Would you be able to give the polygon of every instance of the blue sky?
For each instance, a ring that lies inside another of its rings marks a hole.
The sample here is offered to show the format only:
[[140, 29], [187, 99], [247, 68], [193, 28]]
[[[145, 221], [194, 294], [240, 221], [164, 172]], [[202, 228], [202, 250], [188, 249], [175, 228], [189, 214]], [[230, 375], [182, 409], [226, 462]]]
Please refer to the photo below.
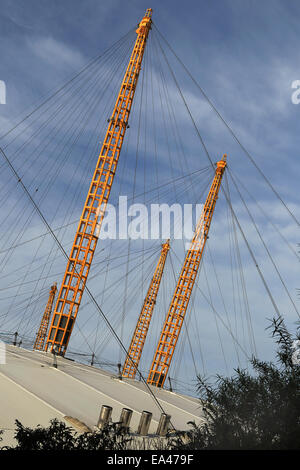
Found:
[[[300, 79], [299, 26], [300, 6], [297, 1], [255, 0], [230, 0], [171, 2], [118, 1], [70, 0], [34, 1], [2, 0], [0, 15], [0, 46], [1, 58], [0, 79], [5, 81], [7, 89], [7, 105], [0, 105], [1, 135], [18, 121], [18, 117], [74, 74], [92, 58], [107, 48], [130, 30], [142, 17], [146, 8], [153, 7], [153, 20], [221, 113], [294, 213], [299, 217], [299, 120], [300, 106], [292, 103], [292, 81]], [[299, 237], [298, 228], [203, 99], [199, 92], [177, 64], [176, 69], [182, 90], [214, 161], [224, 153], [228, 153], [230, 166], [264, 208], [270, 218], [282, 231], [295, 250]], [[273, 358], [273, 347], [265, 330], [268, 320], [274, 313], [244, 247], [241, 246], [248, 286], [258, 350], [265, 358]], [[218, 329], [206, 306], [201, 304], [201, 317], [210, 319], [199, 325], [208, 375], [230, 371], [236, 365], [231, 338], [225, 335], [223, 347], [227, 357], [227, 370], [217, 341]], [[256, 211], [257, 220], [296, 304], [300, 307], [296, 294], [298, 261], [291, 255], [266, 219]], [[229, 310], [232, 306], [229, 280], [229, 255], [223, 249], [227, 223], [224, 201], [220, 201], [209, 240]], [[178, 102], [178, 91], [168, 75], [167, 81], [188, 158], [187, 174], [208, 164], [186, 112]], [[281, 309], [286, 314], [288, 324], [293, 326], [297, 318], [288, 301], [283, 298], [280, 286], [250, 223], [243, 211], [242, 204], [235, 199], [235, 208], [241, 220]], [[62, 174], [58, 178], [50, 196], [43, 202], [42, 209], [46, 211], [59, 204], [59, 198], [65, 191], [64, 174], [69, 174], [82, 155], [83, 143], [70, 158]], [[133, 136], [129, 145], [129, 156], [125, 167], [123, 192], [131, 194], [134, 162]], [[127, 344], [145, 291], [141, 290], [137, 303], [132, 305], [125, 331], [118, 331]], [[162, 182], [171, 179], [166, 147], [163, 142], [160, 150]], [[24, 235], [24, 239], [43, 232], [42, 226], [36, 218]], [[15, 254], [21, 266], [32, 257], [36, 246], [27, 251], [20, 251]], [[149, 362], [159, 327], [159, 320], [153, 330], [152, 337], [145, 351]], [[172, 291], [172, 281], [169, 277], [165, 289], [165, 305], [160, 307], [160, 321], [163, 317], [168, 297]], [[194, 375], [188, 349], [186, 349], [186, 366], [182, 378]], [[107, 313], [113, 308], [111, 297], [100, 296]], [[149, 148], [148, 157], [143, 164], [152, 175], [154, 170]], [[18, 199], [13, 184], [9, 188], [10, 203]], [[75, 220], [80, 213], [81, 197], [73, 208]], [[137, 191], [143, 187], [141, 183], [143, 168], [141, 164], [137, 180]], [[149, 266], [145, 260], [145, 273], [151, 273], [155, 260], [151, 258]], [[184, 173], [178, 162], [174, 160], [175, 176]], [[40, 252], [46, 255], [51, 246], [46, 241]], [[178, 247], [179, 260], [175, 268], [178, 272], [183, 253]], [[22, 153], [16, 160], [18, 169], [22, 169]], [[201, 272], [199, 283], [205, 287], [205, 273]], [[167, 202], [175, 202], [176, 194], [169, 194]], [[108, 347], [103, 356], [108, 357], [115, 352]], [[214, 301], [222, 311], [222, 303], [219, 297]], [[88, 173], [81, 189], [83, 194], [88, 180]], [[52, 218], [53, 224], [59, 226], [61, 219]], [[207, 258], [207, 269], [213, 271], [213, 266]], [[72, 240], [72, 229], [67, 234], [68, 243]], [[81, 346], [80, 340], [74, 341], [74, 348]], [[119, 291], [123, 297], [124, 285], [120, 284]], [[119, 194], [116, 190], [112, 195], [114, 202]], [[80, 173], [76, 173], [77, 182], [80, 188]], [[113, 283], [115, 274], [105, 281]], [[193, 196], [187, 192], [185, 203]], [[146, 275], [141, 284], [145, 290], [146, 283]], [[150, 177], [148, 183], [149, 189], [153, 183]], [[87, 170], [93, 168], [92, 159]], [[149, 367], [146, 360], [143, 368]], [[147, 110], [143, 107], [143, 118]]]
[[[298, 78], [299, 51], [297, 47], [299, 7], [296, 2], [267, 1], [262, 4], [254, 1], [175, 2], [153, 2], [153, 19], [202, 86], [236, 131], [249, 150], [254, 152], [263, 168], [285, 192], [279, 168], [283, 158], [290, 166], [297, 165], [296, 150], [298, 146], [297, 123], [299, 107], [291, 104], [291, 82]], [[7, 84], [7, 106], [1, 108], [2, 120], [16, 116], [69, 77], [91, 58], [110, 45], [124, 34], [139, 20], [148, 4], [144, 2], [103, 2], [93, 1], [33, 2], [29, 0], [25, 4], [21, 1], [1, 1], [1, 79]], [[3, 121], [2, 128], [9, 128], [10, 123]], [[207, 125], [216, 126], [214, 121]]]

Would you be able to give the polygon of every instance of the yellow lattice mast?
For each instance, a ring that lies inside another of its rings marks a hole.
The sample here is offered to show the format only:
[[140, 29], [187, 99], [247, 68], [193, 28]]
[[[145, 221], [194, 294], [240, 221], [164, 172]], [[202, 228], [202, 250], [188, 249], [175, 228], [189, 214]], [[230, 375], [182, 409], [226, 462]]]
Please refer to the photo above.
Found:
[[146, 338], [151, 320], [159, 289], [167, 255], [170, 248], [168, 239], [167, 242], [163, 244], [160, 256], [146, 296], [139, 317], [131, 342], [128, 352], [128, 355], [124, 364], [122, 375], [123, 377], [134, 378], [137, 370]]
[[46, 345], [46, 350], [55, 348], [58, 354], [64, 355], [67, 348], [70, 337], [79, 308], [97, 243], [103, 218], [113, 182], [119, 157], [128, 123], [129, 116], [141, 67], [146, 43], [151, 25], [152, 9], [148, 9], [144, 17], [136, 30], [137, 36], [134, 46], [109, 123], [83, 210], [77, 230], [69, 259], [58, 296]]
[[158, 387], [163, 387], [171, 362], [182, 326], [195, 281], [207, 238], [217, 198], [226, 164], [226, 154], [217, 164], [214, 178], [201, 215], [196, 227], [195, 232], [181, 271], [163, 327], [148, 377], [147, 382]]
[[34, 343], [33, 349], [39, 350], [43, 350], [45, 341], [47, 335], [50, 318], [54, 301], [57, 290], [57, 285], [55, 282], [51, 287], [47, 304], [44, 312], [38, 332]]

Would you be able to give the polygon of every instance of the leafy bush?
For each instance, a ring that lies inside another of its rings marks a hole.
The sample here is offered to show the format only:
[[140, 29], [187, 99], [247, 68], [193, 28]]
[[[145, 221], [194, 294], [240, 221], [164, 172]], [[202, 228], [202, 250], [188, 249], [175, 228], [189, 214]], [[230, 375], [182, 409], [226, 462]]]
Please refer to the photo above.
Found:
[[272, 334], [278, 345], [277, 355], [278, 365], [252, 358], [251, 363], [255, 373], [254, 375], [245, 370], [237, 369], [234, 376], [230, 378], [218, 376], [216, 385], [211, 385], [204, 379], [198, 376], [198, 388], [200, 396], [200, 400], [206, 420], [205, 424], [199, 427], [194, 426], [189, 433], [189, 444], [182, 444], [178, 441], [174, 447], [197, 449], [300, 449], [300, 366], [295, 359], [295, 354], [292, 337], [285, 327], [283, 319], [272, 319]]
[[16, 428], [15, 437], [17, 444], [14, 448], [5, 447], [5, 449], [27, 451], [32, 450], [53, 451], [80, 450], [78, 451], [93, 450], [125, 450], [130, 440], [128, 433], [116, 423], [111, 424], [106, 426], [100, 430], [95, 432], [85, 432], [79, 435], [70, 427], [63, 422], [53, 419], [50, 423], [49, 427], [44, 428], [38, 425], [34, 430], [24, 426], [16, 419]]
[[165, 439], [136, 439], [117, 423], [111, 424], [96, 432], [86, 432], [79, 435], [64, 423], [54, 419], [48, 428], [38, 427], [34, 429], [26, 428], [17, 420], [15, 437], [18, 445], [10, 450], [41, 450], [46, 451], [69, 450], [92, 450], [169, 449], [300, 449], [300, 366], [295, 359], [292, 337], [286, 328], [281, 318], [272, 321], [272, 334], [278, 345], [277, 355], [278, 365], [252, 358], [251, 363], [255, 373], [254, 375], [245, 370], [237, 369], [234, 376], [230, 378], [218, 376], [215, 385], [210, 385], [204, 378], [198, 377], [198, 390], [206, 424], [197, 427], [193, 422], [191, 431], [172, 433]]

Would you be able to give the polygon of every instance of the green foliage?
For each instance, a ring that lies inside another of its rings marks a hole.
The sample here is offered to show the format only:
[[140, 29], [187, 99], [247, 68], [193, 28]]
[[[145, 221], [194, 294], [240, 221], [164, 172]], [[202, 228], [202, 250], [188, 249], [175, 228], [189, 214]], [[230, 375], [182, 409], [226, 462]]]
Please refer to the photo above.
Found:
[[38, 450], [47, 451], [62, 451], [77, 450], [81, 451], [90, 450], [125, 450], [130, 440], [128, 435], [123, 428], [121, 428], [115, 423], [106, 426], [100, 430], [95, 432], [86, 432], [78, 435], [69, 427], [63, 422], [53, 419], [50, 423], [49, 427], [44, 428], [38, 425], [34, 430], [24, 426], [16, 419], [16, 427], [15, 438], [18, 444], [12, 448], [5, 447], [10, 450], [34, 451]]
[[277, 356], [278, 364], [264, 362], [254, 358], [251, 361], [255, 374], [250, 374], [247, 370], [237, 369], [234, 376], [230, 378], [218, 377], [215, 385], [211, 385], [204, 379], [198, 376], [198, 387], [201, 403], [207, 423], [199, 427], [194, 426], [189, 433], [189, 443], [184, 445], [177, 442], [174, 447], [197, 449], [300, 449], [300, 365], [293, 362], [293, 340], [285, 326], [282, 318], [272, 320], [272, 335], [275, 339], [278, 346]]
[[229, 378], [218, 376], [215, 385], [210, 385], [204, 378], [198, 377], [198, 389], [205, 420], [203, 425], [197, 427], [194, 422], [190, 431], [173, 433], [165, 440], [137, 440], [131, 437], [124, 428], [120, 428], [119, 423], [113, 423], [96, 432], [86, 432], [79, 435], [64, 423], [54, 419], [47, 428], [38, 427], [34, 429], [26, 428], [17, 420], [15, 437], [18, 445], [10, 450], [41, 450], [45, 451], [72, 450], [119, 450], [155, 448], [168, 449], [300, 449], [300, 366], [295, 359], [292, 337], [286, 328], [282, 319], [272, 319], [272, 334], [278, 346], [277, 355], [277, 364], [264, 362], [252, 357], [251, 363], [254, 370], [254, 374], [242, 369], [237, 369], [234, 376]]

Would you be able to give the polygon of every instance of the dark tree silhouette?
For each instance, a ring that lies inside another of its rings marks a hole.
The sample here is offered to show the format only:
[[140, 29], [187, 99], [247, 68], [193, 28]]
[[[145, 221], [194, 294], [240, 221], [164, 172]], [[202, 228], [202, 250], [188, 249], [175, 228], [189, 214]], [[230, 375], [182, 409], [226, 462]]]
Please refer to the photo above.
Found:
[[5, 447], [6, 450], [37, 451], [35, 450], [50, 451], [64, 451], [77, 450], [81, 451], [100, 450], [125, 450], [128, 444], [131, 440], [127, 432], [116, 423], [111, 424], [106, 426], [100, 430], [95, 432], [86, 432], [78, 434], [64, 423], [56, 419], [52, 419], [48, 428], [37, 426], [34, 430], [24, 426], [16, 419], [16, 427], [15, 438], [18, 444], [14, 447]]
[[180, 447], [199, 449], [300, 449], [300, 356], [299, 351], [295, 350], [295, 343], [287, 329], [282, 318], [272, 320], [271, 324], [272, 334], [278, 346], [277, 353], [277, 364], [262, 361], [252, 357], [251, 363], [254, 370], [254, 374], [238, 368], [232, 378], [218, 377], [215, 385], [210, 385], [203, 377], [198, 376], [198, 388], [206, 422], [203, 426], [199, 427], [194, 426], [189, 434], [190, 442]]
[[[273, 319], [271, 324], [272, 334], [277, 344], [277, 363], [267, 362], [252, 358], [251, 363], [254, 370], [254, 374], [242, 369], [237, 369], [234, 376], [229, 378], [218, 376], [215, 385], [210, 385], [203, 377], [198, 376], [198, 386], [200, 401], [206, 420], [205, 424], [198, 427], [192, 422], [192, 428], [188, 433], [179, 432], [170, 434], [166, 441], [160, 443], [158, 448], [171, 449], [286, 449], [300, 449], [300, 352], [296, 350], [295, 342], [285, 326], [283, 318]], [[17, 420], [15, 437], [18, 445], [10, 450], [41, 450], [45, 451], [70, 450], [121, 450], [138, 448], [136, 442], [125, 429], [120, 428], [119, 423], [114, 423], [99, 431], [77, 434], [63, 422], [52, 420], [48, 428], [38, 427], [34, 429], [26, 428]]]

